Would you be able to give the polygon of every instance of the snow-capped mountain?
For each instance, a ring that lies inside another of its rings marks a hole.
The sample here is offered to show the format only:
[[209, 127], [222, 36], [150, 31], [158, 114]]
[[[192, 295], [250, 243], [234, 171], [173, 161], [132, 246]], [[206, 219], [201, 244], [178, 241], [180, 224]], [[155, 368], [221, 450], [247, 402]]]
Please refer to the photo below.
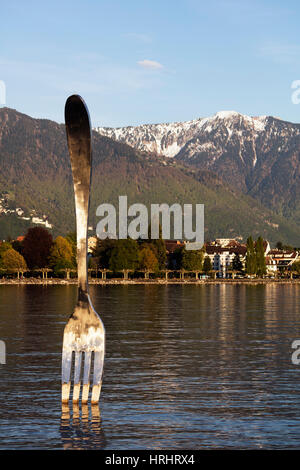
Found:
[[210, 117], [202, 118], [191, 121], [166, 124], [153, 124], [115, 129], [107, 128], [97, 128], [99, 133], [128, 144], [138, 149], [151, 151], [166, 157], [173, 157], [174, 161], [186, 165], [210, 171], [218, 175], [224, 182], [246, 194], [250, 194], [265, 204], [283, 214], [293, 217], [300, 221], [300, 212], [294, 210], [300, 200], [300, 125], [284, 121], [278, 118], [270, 116], [251, 117], [234, 111], [221, 111]]
[[267, 116], [251, 117], [232, 111], [217, 112], [212, 118], [201, 119], [200, 130], [193, 138], [188, 141], [178, 154], [177, 157], [182, 160], [187, 160], [196, 161], [203, 163], [203, 157], [208, 160], [206, 165], [211, 167], [220, 157], [224, 158], [225, 153], [232, 151], [241, 161], [245, 166], [255, 167], [258, 161], [258, 154], [266, 151], [267, 146], [274, 146], [274, 142], [278, 143], [279, 138], [281, 142], [281, 146], [279, 146], [279, 151], [283, 151], [288, 144], [290, 138], [294, 137], [300, 134], [300, 130], [299, 125], [294, 125], [276, 118]]
[[[189, 121], [164, 124], [145, 124], [136, 127], [132, 126], [117, 128], [99, 127], [95, 129], [99, 133], [118, 141], [126, 143], [140, 150], [153, 152], [166, 157], [173, 157], [177, 156], [182, 159], [193, 161], [197, 160], [203, 153], [211, 155], [209, 165], [219, 158], [227, 147], [232, 144], [241, 143], [238, 152], [239, 157], [243, 162], [245, 158], [250, 165], [255, 166], [257, 162], [256, 143], [261, 136], [265, 136], [266, 129], [270, 130], [270, 121], [273, 125], [273, 129], [269, 133], [271, 138], [280, 137], [294, 136], [299, 134], [299, 126], [284, 122], [279, 119], [265, 116], [251, 117], [239, 113], [235, 111], [221, 111], [210, 117], [197, 119]], [[249, 163], [249, 155], [244, 155], [244, 151], [248, 154], [250, 149], [251, 156]]]
[[278, 190], [280, 180], [283, 186], [293, 184], [295, 177], [292, 170], [295, 169], [298, 176], [300, 160], [300, 125], [287, 122], [270, 116], [250, 117], [234, 112], [221, 112], [212, 117], [201, 120], [201, 130], [184, 145], [176, 156], [176, 160], [215, 172], [226, 182], [244, 191], [255, 193], [260, 186], [259, 192], [265, 193], [268, 187], [274, 191]]
[[142, 151], [153, 152], [168, 157], [174, 157], [188, 141], [194, 137], [198, 132], [201, 126], [201, 119], [196, 119], [191, 121], [160, 124], [146, 124], [134, 127], [132, 126], [118, 128], [100, 127], [94, 129], [102, 135], [109, 137], [113, 139], [130, 145]]
[[[255, 144], [256, 139], [265, 131], [268, 118], [263, 116], [253, 118], [233, 111], [222, 111], [217, 113], [212, 117], [202, 119], [199, 128], [199, 132], [191, 139], [186, 144], [181, 153], [179, 152], [178, 158], [192, 161], [196, 159], [204, 153], [206, 156], [210, 155], [209, 161], [207, 166], [210, 166], [224, 154], [228, 146], [239, 144], [237, 151], [238, 156], [245, 164], [244, 156], [244, 152], [252, 154], [251, 165], [255, 166], [257, 162], [257, 158]], [[249, 154], [246, 159], [249, 160]]]

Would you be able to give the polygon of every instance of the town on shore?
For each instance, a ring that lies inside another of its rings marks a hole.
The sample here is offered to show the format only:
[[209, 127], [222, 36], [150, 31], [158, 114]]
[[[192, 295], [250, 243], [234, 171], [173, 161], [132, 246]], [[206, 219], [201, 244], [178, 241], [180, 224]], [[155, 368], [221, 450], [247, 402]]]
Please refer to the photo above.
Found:
[[[201, 250], [186, 250], [186, 242], [181, 240], [164, 240], [160, 238], [156, 240], [137, 240], [129, 239], [113, 240], [108, 238], [103, 241], [91, 235], [88, 239], [88, 271], [91, 282], [122, 282], [126, 281], [147, 282], [185, 282], [190, 281], [213, 282], [228, 281], [243, 282], [253, 280], [300, 280], [300, 261], [298, 249], [278, 242], [275, 248], [271, 248], [269, 242], [260, 237], [256, 240], [249, 236], [246, 243], [230, 238], [219, 238], [205, 243]], [[57, 281], [74, 283], [77, 277], [76, 258], [76, 233], [71, 233], [64, 237], [59, 235], [54, 239], [49, 231], [42, 227], [30, 227], [26, 234], [14, 240], [3, 240], [0, 244], [0, 283], [14, 282], [31, 283]]]

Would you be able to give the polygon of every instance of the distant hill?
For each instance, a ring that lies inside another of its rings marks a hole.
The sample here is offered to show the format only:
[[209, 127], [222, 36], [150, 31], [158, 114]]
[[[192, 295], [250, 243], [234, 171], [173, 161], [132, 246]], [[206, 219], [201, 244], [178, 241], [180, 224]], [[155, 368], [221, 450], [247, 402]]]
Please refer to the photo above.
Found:
[[[274, 212], [252, 197], [244, 194], [239, 186], [230, 182], [225, 182], [210, 169], [187, 165], [184, 159], [167, 159], [152, 153], [147, 153], [93, 132], [93, 171], [90, 216], [90, 224], [94, 234], [97, 221], [95, 208], [101, 203], [106, 202], [117, 204], [119, 195], [127, 195], [129, 204], [140, 202], [148, 205], [152, 203], [205, 203], [205, 238], [241, 236], [244, 240], [251, 233], [255, 238], [260, 234], [274, 243], [279, 240], [299, 246], [299, 228], [297, 224]], [[66, 233], [74, 229], [74, 205], [71, 173], [64, 126], [45, 119], [35, 119], [8, 108], [0, 108], [0, 207], [0, 239], [22, 235], [28, 225], [32, 224], [33, 217], [53, 226], [54, 235]]]

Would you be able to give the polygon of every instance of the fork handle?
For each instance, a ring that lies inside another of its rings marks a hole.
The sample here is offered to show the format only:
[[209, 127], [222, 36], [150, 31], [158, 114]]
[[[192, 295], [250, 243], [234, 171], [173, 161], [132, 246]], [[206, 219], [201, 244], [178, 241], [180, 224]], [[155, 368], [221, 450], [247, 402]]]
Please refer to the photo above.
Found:
[[88, 291], [87, 260], [87, 238], [88, 218], [90, 194], [91, 170], [92, 155], [91, 146], [91, 129], [89, 113], [86, 105], [83, 99], [78, 95], [72, 95], [67, 99], [65, 107], [65, 120], [68, 146], [70, 157], [72, 171], [75, 200], [76, 223], [77, 235], [77, 254], [78, 276], [78, 301], [87, 301]]

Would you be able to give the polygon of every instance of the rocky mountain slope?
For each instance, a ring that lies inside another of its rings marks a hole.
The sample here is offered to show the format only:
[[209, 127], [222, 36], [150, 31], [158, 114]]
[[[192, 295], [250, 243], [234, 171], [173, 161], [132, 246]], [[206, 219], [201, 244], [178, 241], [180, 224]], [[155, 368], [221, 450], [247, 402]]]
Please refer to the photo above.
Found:
[[[251, 233], [255, 238], [260, 234], [274, 243], [279, 240], [299, 246], [299, 226], [276, 214], [248, 195], [243, 194], [234, 186], [223, 182], [221, 178], [209, 170], [187, 165], [177, 159], [166, 159], [152, 153], [143, 152], [93, 132], [93, 171], [90, 216], [91, 234], [95, 234], [95, 229], [98, 219], [96, 215], [96, 207], [105, 201], [117, 205], [119, 195], [128, 195], [128, 205], [140, 201], [148, 206], [152, 203], [201, 203], [205, 205], [205, 238], [210, 239], [215, 237], [236, 236], [245, 238]], [[32, 220], [25, 220], [20, 217], [34, 214], [37, 219], [46, 221], [53, 226], [54, 235], [66, 233], [74, 228], [74, 205], [71, 173], [64, 126], [48, 120], [35, 119], [8, 108], [0, 108], [0, 195], [4, 194], [6, 213], [0, 213], [0, 239], [22, 235]]]
[[157, 124], [146, 124], [134, 127], [130, 126], [117, 128], [101, 127], [95, 128], [95, 131], [103, 135], [132, 146], [140, 150], [153, 152], [166, 157], [175, 157], [181, 150], [184, 147], [195, 139], [200, 139], [199, 147], [192, 145], [189, 147], [188, 158], [192, 158], [195, 152], [200, 151], [212, 149], [214, 147], [203, 142], [201, 147], [201, 136], [206, 135], [217, 129], [222, 132], [225, 128], [225, 138], [230, 139], [238, 120], [243, 121], [245, 125], [249, 127], [251, 133], [258, 133], [264, 130], [265, 126], [266, 117], [262, 117], [252, 118], [233, 111], [222, 111], [209, 118], [199, 118], [191, 121]]
[[167, 156], [173, 156], [176, 161], [186, 165], [211, 171], [218, 175], [225, 183], [254, 198], [277, 213], [300, 224], [300, 124], [294, 124], [270, 116], [250, 117], [234, 111], [222, 111], [210, 117], [187, 122], [164, 125], [146, 125], [133, 128], [122, 128], [114, 130], [98, 129], [98, 132], [109, 135], [115, 139], [124, 141], [136, 148], [140, 148], [152, 145], [152, 149], [158, 153]]
[[102, 135], [127, 144], [142, 151], [154, 152], [165, 157], [174, 157], [188, 141], [196, 135], [201, 126], [201, 119], [192, 120], [192, 121], [165, 124], [147, 124], [135, 127], [131, 126], [119, 128], [98, 127], [94, 130]]

